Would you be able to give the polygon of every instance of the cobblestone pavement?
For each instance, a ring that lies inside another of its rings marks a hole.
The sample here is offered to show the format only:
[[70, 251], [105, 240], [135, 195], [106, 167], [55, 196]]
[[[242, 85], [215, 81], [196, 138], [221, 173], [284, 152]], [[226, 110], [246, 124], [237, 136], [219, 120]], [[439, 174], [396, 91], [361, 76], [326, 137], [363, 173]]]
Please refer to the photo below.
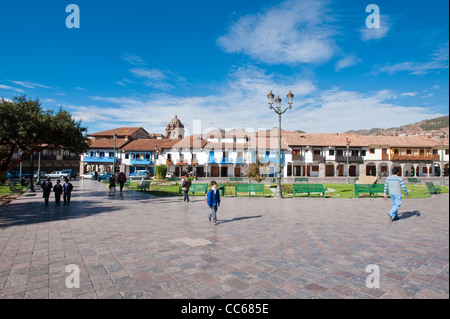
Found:
[[[130, 191], [108, 193], [104, 184], [93, 181], [74, 181], [75, 188], [71, 205], [56, 207], [53, 201], [46, 208], [40, 193], [26, 194], [13, 202], [0, 206], [0, 298], [320, 298], [449, 298], [449, 195], [445, 194], [426, 199], [407, 199], [403, 201], [399, 221], [390, 222], [386, 214], [391, 204], [390, 200], [365, 198], [353, 199], [294, 198], [281, 200], [270, 198], [224, 198], [218, 212], [218, 225], [210, 224], [207, 217], [208, 211], [204, 197], [192, 197], [191, 203], [184, 203], [182, 197], [155, 197], [142, 193]], [[80, 275], [79, 288], [67, 288], [76, 283], [67, 265], [78, 265]], [[368, 288], [366, 284], [375, 284], [378, 269], [380, 287]]]

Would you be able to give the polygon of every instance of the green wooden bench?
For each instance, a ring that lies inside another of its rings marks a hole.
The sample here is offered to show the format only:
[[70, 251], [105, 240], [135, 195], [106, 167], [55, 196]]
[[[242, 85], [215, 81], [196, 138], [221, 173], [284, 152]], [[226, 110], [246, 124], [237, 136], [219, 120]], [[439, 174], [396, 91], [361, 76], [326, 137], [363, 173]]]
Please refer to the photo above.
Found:
[[150, 188], [150, 182], [148, 181], [142, 181], [139, 185], [138, 183], [137, 189], [139, 190], [143, 190], [143, 191], [151, 189]]
[[180, 181], [181, 180], [180, 177], [172, 177], [168, 178], [168, 181]]
[[324, 187], [323, 184], [293, 184], [293, 195], [295, 198], [296, 194], [307, 193], [309, 198], [310, 196], [311, 198], [311, 193], [321, 193], [324, 198], [325, 196], [325, 192], [326, 192]]
[[231, 177], [230, 180], [230, 182], [242, 182], [243, 180], [243, 178], [241, 177]]
[[306, 177], [301, 177], [299, 178], [295, 178], [294, 182], [304, 182], [308, 183], [308, 178]]
[[128, 180], [124, 183], [124, 186], [128, 186], [126, 187], [130, 186], [131, 179], [130, 181], [130, 179], [126, 179]]
[[264, 196], [264, 184], [236, 184], [235, 191], [235, 195], [236, 197], [238, 193], [248, 193], [248, 196], [251, 196], [251, 193], [255, 193], [255, 195], [260, 194]]
[[359, 181], [359, 177], [356, 177], [353, 182], [355, 184]]
[[440, 194], [441, 192], [441, 191], [440, 187], [436, 186], [431, 182], [425, 182], [425, 183], [427, 187], [427, 192], [430, 194]]
[[408, 183], [417, 184], [417, 183], [421, 183], [421, 181], [416, 178], [408, 178], [407, 181], [408, 179]]
[[[195, 195], [195, 193], [201, 193], [202, 195], [206, 195], [208, 187], [208, 184], [204, 183], [199, 183], [195, 184], [191, 184], [191, 186], [189, 190], [189, 192], [191, 195]], [[180, 185], [179, 190], [180, 195], [182, 192], [182, 188]]]
[[21, 184], [19, 183], [14, 183], [14, 182], [10, 180], [9, 185], [9, 186], [11, 193], [21, 193], [23, 192], [23, 188]]
[[354, 184], [355, 192], [355, 196], [359, 198], [361, 193], [362, 194], [367, 193], [374, 198], [376, 193], [383, 193], [384, 195], [384, 184]]

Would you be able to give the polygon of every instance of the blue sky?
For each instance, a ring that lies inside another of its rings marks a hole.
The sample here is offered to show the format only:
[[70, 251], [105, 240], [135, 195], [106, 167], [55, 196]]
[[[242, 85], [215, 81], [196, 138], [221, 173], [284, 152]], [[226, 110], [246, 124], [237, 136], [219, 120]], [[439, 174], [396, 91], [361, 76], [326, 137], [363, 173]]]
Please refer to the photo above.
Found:
[[[448, 114], [449, 42], [448, 1], [440, 0], [421, 1], [299, 0], [276, 1], [272, 0], [156, 1], [80, 1], [41, 1], [1, 1], [0, 38], [3, 46], [0, 52], [0, 97], [10, 99], [20, 94], [39, 99], [45, 108], [56, 110], [61, 106], [87, 126], [90, 133], [121, 126], [143, 126], [147, 131], [164, 133], [165, 126], [176, 113], [184, 123], [188, 132], [192, 134], [194, 121], [201, 124], [201, 132], [213, 128], [241, 128], [252, 130], [277, 126], [277, 116], [268, 108], [266, 96], [271, 89], [285, 101], [289, 89], [294, 93], [294, 107], [283, 116], [283, 129], [311, 132], [343, 132], [353, 129], [380, 127], [388, 128]], [[380, 28], [366, 28], [366, 5], [373, 3], [380, 8]], [[77, 4], [80, 10], [80, 28], [66, 28], [66, 5]]]

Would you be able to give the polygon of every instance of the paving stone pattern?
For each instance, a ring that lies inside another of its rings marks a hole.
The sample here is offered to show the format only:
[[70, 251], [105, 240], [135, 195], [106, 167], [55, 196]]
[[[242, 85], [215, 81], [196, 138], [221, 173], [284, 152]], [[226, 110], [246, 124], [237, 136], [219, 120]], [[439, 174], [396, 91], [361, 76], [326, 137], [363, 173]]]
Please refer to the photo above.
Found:
[[[11, 203], [0, 206], [0, 298], [201, 298], [449, 298], [449, 195], [445, 194], [426, 199], [408, 199], [403, 201], [399, 220], [391, 223], [386, 216], [391, 204], [390, 200], [364, 198], [352, 199], [295, 198], [282, 200], [270, 198], [223, 198], [218, 213], [218, 225], [211, 224], [207, 217], [209, 210], [202, 196], [191, 197], [191, 203], [184, 203], [182, 197], [157, 197], [127, 190], [109, 193], [104, 184], [87, 180], [73, 182], [75, 188], [70, 206], [56, 207], [53, 201], [45, 208], [40, 192], [24, 195]], [[80, 268], [80, 288], [68, 288], [65, 281], [71, 273], [66, 271], [66, 267], [73, 264]], [[380, 276], [380, 288], [368, 288], [365, 281], [372, 272], [366, 272], [367, 265], [377, 265]]]

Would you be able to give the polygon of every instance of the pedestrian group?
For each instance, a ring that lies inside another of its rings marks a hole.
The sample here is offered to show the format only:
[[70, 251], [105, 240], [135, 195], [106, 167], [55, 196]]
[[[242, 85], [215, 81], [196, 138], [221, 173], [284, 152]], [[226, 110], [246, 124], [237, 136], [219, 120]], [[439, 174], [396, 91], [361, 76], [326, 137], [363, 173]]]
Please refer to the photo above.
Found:
[[45, 206], [48, 206], [50, 194], [53, 189], [55, 196], [55, 202], [57, 206], [60, 206], [61, 195], [63, 195], [64, 206], [70, 205], [71, 194], [73, 189], [73, 185], [72, 184], [67, 177], [64, 180], [64, 184], [61, 185], [60, 179], [57, 180], [55, 186], [53, 186], [51, 181], [48, 176], [45, 181], [40, 184], [43, 192], [43, 197], [45, 202]]
[[[392, 173], [386, 180], [384, 186], [384, 197], [387, 198], [389, 190], [389, 195], [392, 201], [392, 208], [387, 214], [391, 222], [399, 219], [398, 214], [402, 200], [402, 189], [407, 199], [408, 197], [408, 192], [405, 184], [397, 168], [393, 168]], [[67, 177], [64, 180], [64, 184], [61, 185], [59, 178], [54, 186], [48, 177], [41, 185], [45, 202], [45, 206], [48, 206], [50, 193], [53, 189], [55, 196], [55, 204], [60, 207], [61, 195], [63, 195], [64, 206], [69, 205], [73, 186]], [[211, 181], [211, 187], [206, 196], [206, 201], [210, 211], [208, 215], [208, 220], [217, 226], [217, 212], [221, 201], [216, 181]], [[109, 180], [109, 187], [110, 191], [116, 188], [116, 180], [119, 184], [121, 193], [127, 179], [124, 173], [120, 172], [116, 179], [115, 175], [112, 175]], [[192, 184], [190, 179], [186, 176], [182, 181], [181, 188], [184, 194], [184, 202], [190, 202], [189, 194], [189, 190]]]

